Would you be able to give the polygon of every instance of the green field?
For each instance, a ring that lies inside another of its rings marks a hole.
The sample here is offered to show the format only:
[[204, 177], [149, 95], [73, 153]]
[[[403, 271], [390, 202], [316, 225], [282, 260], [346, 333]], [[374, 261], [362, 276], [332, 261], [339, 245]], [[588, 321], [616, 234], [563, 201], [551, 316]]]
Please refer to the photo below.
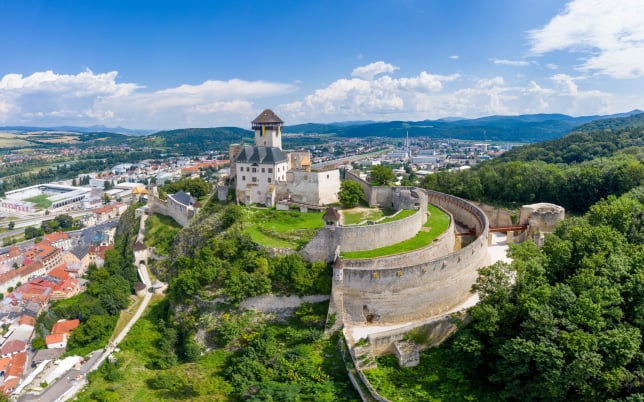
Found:
[[381, 224], [395, 221], [403, 219], [413, 215], [418, 211], [416, 210], [412, 210], [407, 209], [405, 210], [401, 210], [400, 212], [393, 216], [382, 219], [376, 222], [376, 224]]
[[303, 213], [295, 210], [285, 211], [279, 211], [271, 209], [247, 209], [248, 213], [244, 220], [243, 228], [245, 232], [249, 234], [252, 240], [257, 243], [265, 246], [282, 248], [297, 249], [301, 247], [313, 238], [319, 229], [323, 227], [324, 223], [322, 217], [325, 211]]
[[429, 216], [427, 221], [422, 227], [430, 230], [420, 230], [417, 235], [410, 239], [388, 246], [371, 250], [341, 253], [342, 257], [348, 259], [369, 258], [373, 258], [402, 253], [412, 251], [429, 245], [433, 240], [446, 231], [449, 226], [450, 219], [448, 215], [438, 208], [430, 204], [428, 207]]
[[43, 194], [35, 196], [23, 200], [26, 201], [35, 203], [37, 208], [44, 209], [49, 208], [52, 204], [52, 202], [48, 199], [48, 195], [44, 194]]

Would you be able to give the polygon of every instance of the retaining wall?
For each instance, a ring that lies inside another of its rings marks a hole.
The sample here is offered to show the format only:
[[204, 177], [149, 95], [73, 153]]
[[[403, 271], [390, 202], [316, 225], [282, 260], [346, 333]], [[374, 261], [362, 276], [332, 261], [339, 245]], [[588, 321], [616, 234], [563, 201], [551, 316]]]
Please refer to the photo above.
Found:
[[405, 218], [386, 223], [364, 226], [355, 226], [327, 227], [320, 229], [316, 235], [303, 249], [300, 253], [306, 261], [324, 261], [331, 262], [335, 257], [336, 248], [340, 246], [342, 251], [361, 251], [388, 246], [412, 238], [421, 230], [422, 226], [427, 220], [427, 197], [423, 191], [412, 188], [402, 188], [380, 187], [379, 195], [380, 199], [386, 199], [391, 207], [418, 208], [417, 212]]
[[454, 219], [467, 225], [476, 230], [477, 238], [467, 246], [455, 252], [437, 258], [421, 261], [412, 255], [405, 266], [404, 256], [396, 256], [398, 267], [391, 267], [373, 260], [374, 267], [368, 267], [364, 264], [356, 268], [343, 265], [342, 280], [335, 280], [333, 285], [342, 295], [342, 307], [337, 309], [343, 312], [343, 322], [363, 323], [368, 322], [376, 322], [388, 324], [421, 320], [444, 313], [466, 301], [470, 294], [470, 290], [478, 275], [477, 269], [490, 263], [487, 248], [488, 221], [484, 213], [473, 205], [459, 198], [440, 193], [427, 191], [429, 202], [450, 212]]

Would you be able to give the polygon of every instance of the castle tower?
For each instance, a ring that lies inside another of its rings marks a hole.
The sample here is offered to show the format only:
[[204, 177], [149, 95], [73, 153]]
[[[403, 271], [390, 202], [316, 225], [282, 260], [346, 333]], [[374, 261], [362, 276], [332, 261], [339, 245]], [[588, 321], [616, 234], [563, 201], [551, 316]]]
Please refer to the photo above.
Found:
[[271, 109], [265, 109], [259, 116], [252, 121], [252, 128], [255, 134], [254, 137], [255, 146], [272, 147], [276, 147], [282, 149], [281, 127], [282, 127], [284, 123]]

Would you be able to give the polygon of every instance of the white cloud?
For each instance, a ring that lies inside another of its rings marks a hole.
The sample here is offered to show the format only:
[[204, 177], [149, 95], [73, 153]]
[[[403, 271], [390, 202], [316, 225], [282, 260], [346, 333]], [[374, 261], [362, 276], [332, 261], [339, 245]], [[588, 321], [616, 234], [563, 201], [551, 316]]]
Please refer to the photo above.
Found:
[[186, 84], [156, 91], [145, 91], [143, 86], [132, 83], [117, 83], [118, 72], [94, 73], [89, 69], [75, 75], [57, 74], [51, 71], [37, 72], [27, 76], [16, 74], [6, 74], [0, 81], [0, 123], [42, 125], [69, 124], [87, 125], [91, 124], [120, 125], [131, 127], [162, 128], [235, 124], [252, 119], [254, 113], [262, 107], [254, 106], [253, 101], [269, 97], [287, 94], [298, 89], [294, 85], [281, 83], [233, 79], [226, 81], [209, 80], [197, 85]]
[[574, 77], [562, 74], [554, 75], [542, 83], [531, 80], [522, 85], [510, 85], [500, 76], [471, 80], [458, 74], [438, 75], [423, 71], [415, 76], [396, 78], [384, 76], [374, 80], [352, 79], [340, 79], [323, 88], [316, 90], [301, 100], [278, 106], [278, 110], [284, 111], [280, 115], [285, 121], [302, 122], [314, 121], [319, 122], [363, 119], [386, 120], [421, 120], [452, 116], [476, 117], [495, 114], [564, 113], [574, 115], [583, 115], [609, 113], [620, 111], [619, 100], [609, 93], [581, 88], [581, 83], [586, 81], [581, 77]]
[[296, 92], [299, 88], [292, 84], [262, 81], [230, 80], [209, 80], [199, 84], [188, 84], [152, 91], [138, 84], [119, 82], [117, 72], [97, 73], [87, 70], [74, 75], [57, 74], [49, 71], [28, 75], [10, 74], [0, 77], [0, 125], [82, 125], [103, 124], [109, 126], [119, 125], [134, 128], [161, 128], [206, 127], [230, 125], [246, 127], [260, 110], [270, 106], [288, 124], [350, 120], [420, 120], [454, 116], [474, 117], [494, 114], [565, 113], [574, 115], [612, 113], [640, 107], [637, 100], [592, 89], [590, 77], [556, 74], [541, 80], [514, 76], [507, 80], [503, 76], [483, 77], [462, 76], [458, 74], [437, 74], [427, 71], [395, 77], [390, 74], [398, 68], [389, 63], [356, 68], [364, 77], [342, 78], [302, 95]]
[[567, 4], [563, 12], [551, 19], [544, 27], [529, 31], [528, 36], [532, 44], [531, 54], [538, 55], [560, 50], [566, 50], [585, 53], [588, 55], [577, 68], [581, 71], [596, 72], [618, 79], [644, 77], [644, 2], [640, 0], [574, 0]]
[[449, 59], [456, 60], [460, 59], [459, 58], [459, 56], [457, 55], [453, 55], [449, 56]]
[[496, 59], [490, 59], [493, 63], [498, 65], [517, 66], [526, 66], [530, 65], [530, 63], [526, 61], [518, 60]]
[[548, 64], [545, 64], [545, 67], [551, 70], [556, 70], [560, 67], [556, 64], [550, 63], [546, 63]]
[[399, 69], [399, 68], [388, 63], [382, 61], [378, 61], [367, 65], [355, 68], [352, 73], [352, 77], [362, 78], [368, 80], [372, 80], [376, 76], [380, 74], [389, 74]]

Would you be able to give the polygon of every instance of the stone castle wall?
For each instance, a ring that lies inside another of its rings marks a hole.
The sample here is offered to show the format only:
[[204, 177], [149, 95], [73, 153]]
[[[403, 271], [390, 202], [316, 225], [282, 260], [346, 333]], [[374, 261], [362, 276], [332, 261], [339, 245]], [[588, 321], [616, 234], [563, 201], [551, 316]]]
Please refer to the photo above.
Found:
[[466, 301], [471, 295], [470, 290], [478, 275], [477, 269], [489, 263], [487, 247], [488, 221], [484, 213], [473, 205], [459, 198], [436, 192], [428, 191], [429, 202], [450, 212], [454, 219], [476, 229], [477, 237], [473, 242], [458, 251], [433, 259], [423, 260], [419, 255], [411, 254], [405, 265], [405, 253], [396, 261], [397, 267], [388, 266], [373, 259], [370, 266], [365, 262], [361, 262], [358, 267], [351, 267], [352, 262], [346, 261], [339, 280], [334, 280], [334, 290], [342, 294], [341, 306], [337, 307], [345, 322], [361, 323], [368, 322], [376, 322], [388, 324], [420, 320], [444, 313]]
[[300, 252], [304, 259], [311, 261], [321, 260], [329, 262], [334, 261], [336, 248], [340, 246], [342, 251], [361, 251], [388, 246], [414, 237], [422, 227], [427, 220], [427, 197], [424, 191], [411, 187], [374, 187], [375, 190], [369, 193], [384, 203], [388, 207], [396, 210], [405, 209], [417, 209], [416, 213], [411, 216], [391, 222], [366, 226], [352, 226], [326, 227], [318, 231], [317, 235]]
[[376, 258], [352, 259], [343, 260], [344, 268], [370, 268], [374, 269], [393, 268], [399, 268], [417, 264], [444, 256], [452, 252], [454, 248], [455, 240], [455, 236], [454, 221], [449, 213], [446, 211], [450, 216], [450, 223], [448, 228], [445, 233], [438, 237], [429, 245], [418, 250]]
[[157, 213], [171, 217], [183, 227], [187, 226], [194, 213], [184, 206], [173, 202], [169, 198], [166, 200], [161, 200], [158, 196], [156, 186], [149, 195], [148, 204], [148, 210], [150, 214]]

